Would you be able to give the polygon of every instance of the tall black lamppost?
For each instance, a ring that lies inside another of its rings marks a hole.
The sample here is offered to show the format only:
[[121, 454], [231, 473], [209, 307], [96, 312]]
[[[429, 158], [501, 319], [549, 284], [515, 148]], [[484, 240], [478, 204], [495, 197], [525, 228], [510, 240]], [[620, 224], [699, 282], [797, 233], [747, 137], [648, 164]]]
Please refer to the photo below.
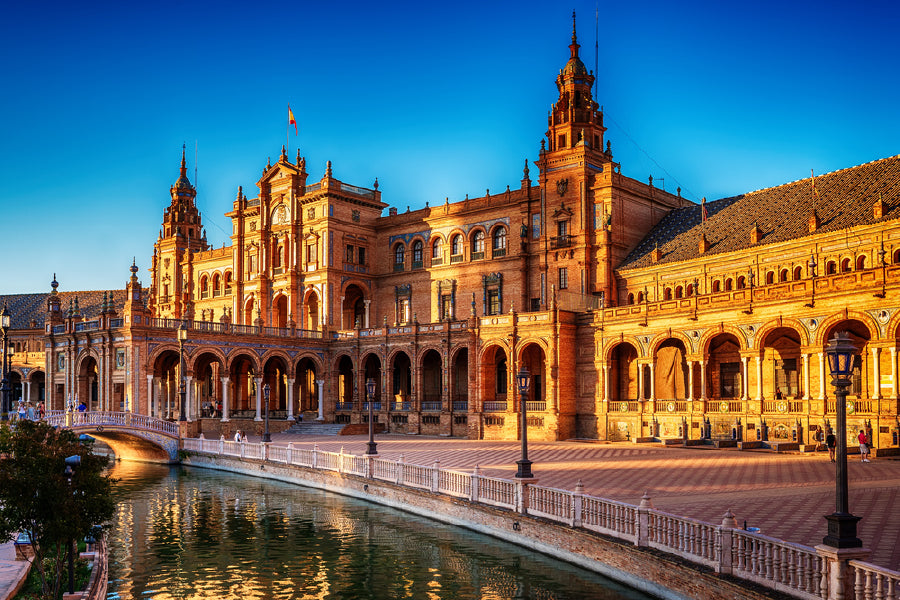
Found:
[[8, 421], [8, 412], [10, 411], [9, 400], [9, 387], [7, 361], [8, 349], [8, 338], [7, 338], [11, 320], [7, 306], [5, 304], [1, 313], [0, 311], [0, 330], [2, 330], [2, 349], [3, 353], [2, 360], [2, 382], [0, 382], [0, 413], [0, 417], [4, 421]]
[[856, 548], [862, 546], [862, 542], [857, 536], [857, 523], [861, 518], [849, 513], [847, 458], [846, 401], [856, 348], [851, 341], [847, 332], [839, 332], [830, 340], [826, 350], [831, 374], [833, 378], [832, 384], [836, 387], [835, 396], [837, 449], [836, 466], [836, 508], [833, 514], [824, 516], [828, 522], [828, 534], [823, 540], [824, 544], [838, 548]]
[[516, 478], [533, 478], [531, 467], [533, 463], [528, 459], [527, 450], [527, 414], [526, 407], [530, 381], [530, 375], [526, 367], [523, 365], [516, 377], [518, 389], [520, 396], [520, 413], [521, 435], [521, 458], [517, 463], [518, 467], [516, 475]]
[[377, 450], [376, 443], [374, 440], [374, 398], [376, 387], [376, 383], [374, 378], [368, 378], [366, 382], [366, 386], [368, 409], [368, 423], [369, 439], [366, 454], [369, 455], [377, 455]]
[[269, 428], [269, 408], [270, 386], [267, 382], [263, 387], [263, 394], [265, 402], [265, 429], [262, 442], [268, 443], [271, 442], [271, 438]]
[[179, 343], [179, 368], [180, 390], [180, 402], [179, 421], [186, 421], [186, 385], [184, 371], [184, 344], [187, 338], [187, 330], [186, 326], [183, 322], [177, 331], [177, 335]]

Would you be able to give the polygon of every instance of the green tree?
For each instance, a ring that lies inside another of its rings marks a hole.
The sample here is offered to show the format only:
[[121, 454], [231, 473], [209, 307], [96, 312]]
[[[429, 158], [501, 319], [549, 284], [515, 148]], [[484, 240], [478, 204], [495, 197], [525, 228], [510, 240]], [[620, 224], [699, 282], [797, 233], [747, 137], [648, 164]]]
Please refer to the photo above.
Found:
[[[33, 567], [38, 569], [44, 598], [58, 598], [67, 551], [71, 549], [71, 540], [82, 538], [90, 533], [93, 526], [105, 524], [113, 516], [115, 505], [111, 492], [114, 481], [105, 471], [109, 459], [92, 453], [91, 444], [82, 442], [73, 431], [55, 428], [44, 422], [23, 420], [16, 423], [15, 427], [3, 426], [0, 430], [0, 540], [9, 541], [19, 532], [27, 532], [30, 536], [35, 555]], [[80, 463], [70, 475], [66, 475], [66, 457], [80, 456]], [[49, 573], [44, 564], [46, 557], [53, 568]]]

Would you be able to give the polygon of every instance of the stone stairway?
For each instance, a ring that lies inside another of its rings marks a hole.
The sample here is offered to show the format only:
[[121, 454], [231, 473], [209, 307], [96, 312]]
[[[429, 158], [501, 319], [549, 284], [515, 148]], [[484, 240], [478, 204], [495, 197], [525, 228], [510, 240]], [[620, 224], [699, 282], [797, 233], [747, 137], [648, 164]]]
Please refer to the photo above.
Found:
[[345, 424], [310, 422], [305, 422], [295, 423], [284, 433], [293, 434], [308, 435], [331, 436], [337, 436], [345, 426]]

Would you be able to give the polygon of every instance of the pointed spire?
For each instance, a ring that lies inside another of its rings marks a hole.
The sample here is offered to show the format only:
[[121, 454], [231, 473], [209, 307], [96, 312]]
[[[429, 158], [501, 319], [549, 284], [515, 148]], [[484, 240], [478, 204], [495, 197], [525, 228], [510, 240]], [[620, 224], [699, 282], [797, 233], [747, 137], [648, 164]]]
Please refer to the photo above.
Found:
[[282, 150], [280, 160], [283, 162], [287, 162], [286, 150], [286, 146], [282, 144]]
[[328, 160], [326, 164], [326, 170], [325, 177], [327, 178], [331, 178], [332, 176], [332, 164], [330, 160]]
[[242, 186], [239, 185], [239, 187], [237, 193], [237, 201], [240, 202], [242, 198]]
[[104, 315], [107, 311], [108, 301], [108, 296], [106, 291], [104, 291], [100, 309], [100, 313]]
[[576, 28], [576, 14], [574, 9], [572, 15], [573, 24], [572, 35], [572, 42], [569, 47], [571, 52], [571, 58], [578, 58], [578, 51], [581, 46], [577, 43]]
[[180, 175], [185, 176], [186, 174], [186, 160], [185, 156], [186, 148], [186, 144], [184, 143], [183, 142], [182, 155], [180, 170]]
[[523, 176], [524, 179], [529, 179], [530, 172], [529, 169], [528, 163], [528, 159], [526, 158], [524, 163]]

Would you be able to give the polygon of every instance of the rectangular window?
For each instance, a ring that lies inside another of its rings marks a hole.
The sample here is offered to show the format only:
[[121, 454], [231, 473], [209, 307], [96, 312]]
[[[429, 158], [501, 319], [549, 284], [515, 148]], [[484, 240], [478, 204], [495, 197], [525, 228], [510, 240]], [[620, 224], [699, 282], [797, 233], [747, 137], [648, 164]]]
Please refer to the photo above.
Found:
[[532, 239], [536, 239], [540, 238], [541, 232], [541, 219], [539, 213], [532, 214]]
[[307, 267], [308, 270], [315, 270], [317, 261], [317, 245], [314, 243], [307, 245], [306, 249]]
[[741, 363], [735, 362], [733, 363], [721, 363], [719, 368], [720, 380], [720, 397], [725, 398], [738, 398], [741, 394]]
[[530, 306], [531, 312], [536, 312], [540, 311], [540, 298], [531, 298], [530, 301]]
[[346, 245], [346, 253], [345, 262], [349, 263], [353, 263], [354, 261], [354, 246], [350, 245]]
[[357, 251], [358, 263], [362, 265], [363, 265], [367, 264], [366, 263], [365, 257], [366, 258], [365, 248], [361, 247], [359, 247]]
[[563, 267], [564, 268], [559, 268], [558, 273], [558, 281], [560, 290], [567, 289], [568, 283], [567, 268]]
[[441, 319], [444, 320], [453, 319], [452, 302], [452, 294], [443, 294], [441, 297]]
[[799, 380], [797, 368], [797, 359], [775, 360], [776, 376], [776, 391], [780, 391], [783, 397], [799, 395]]
[[409, 297], [404, 297], [399, 299], [398, 300], [398, 307], [397, 322], [402, 325], [410, 323], [410, 301]]
[[487, 291], [488, 313], [490, 315], [496, 315], [500, 314], [501, 310], [500, 301], [500, 295], [499, 290], [495, 289]]

